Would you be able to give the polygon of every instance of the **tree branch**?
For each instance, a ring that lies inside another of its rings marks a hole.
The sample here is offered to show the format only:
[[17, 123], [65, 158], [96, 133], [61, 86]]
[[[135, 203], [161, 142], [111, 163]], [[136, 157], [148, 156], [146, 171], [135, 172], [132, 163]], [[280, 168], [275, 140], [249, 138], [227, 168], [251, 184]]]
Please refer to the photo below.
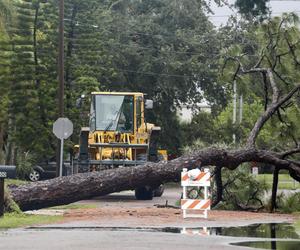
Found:
[[256, 139], [261, 129], [264, 125], [276, 111], [296, 93], [296, 92], [300, 90], [300, 85], [298, 85], [285, 96], [280, 99], [278, 99], [278, 95], [279, 96], [277, 87], [273, 88], [273, 92], [272, 103], [267, 109], [258, 119], [249, 135], [247, 142], [247, 147], [254, 147]]
[[264, 86], [264, 92], [265, 96], [264, 97], [265, 101], [264, 106], [264, 110], [266, 110], [268, 106], [268, 87], [267, 78], [265, 73], [262, 73]]
[[[264, 113], [259, 117], [254, 126], [249, 136], [246, 144], [248, 148], [255, 147], [255, 142], [258, 135], [260, 131], [264, 125], [279, 108], [287, 101], [300, 89], [300, 85], [296, 86], [292, 91], [282, 98], [280, 100], [280, 95], [279, 90], [274, 78], [273, 72], [271, 68], [257, 68], [261, 61], [260, 60], [256, 63], [255, 68], [247, 69], [246, 71], [238, 57], [227, 57], [226, 61], [231, 60], [238, 62], [238, 67], [234, 75], [234, 79], [236, 77], [239, 71], [243, 74], [262, 73], [264, 77], [267, 75], [269, 80], [272, 91], [272, 103], [267, 107], [265, 107]], [[266, 80], [265, 78], [264, 84], [266, 84]]]
[[289, 50], [291, 53], [293, 57], [293, 59], [296, 65], [300, 65], [300, 63], [298, 59], [295, 51], [295, 47], [299, 42], [300, 41], [295, 42], [297, 43], [291, 44], [287, 36], [286, 37], [286, 32], [284, 37], [286, 41], [289, 48]]

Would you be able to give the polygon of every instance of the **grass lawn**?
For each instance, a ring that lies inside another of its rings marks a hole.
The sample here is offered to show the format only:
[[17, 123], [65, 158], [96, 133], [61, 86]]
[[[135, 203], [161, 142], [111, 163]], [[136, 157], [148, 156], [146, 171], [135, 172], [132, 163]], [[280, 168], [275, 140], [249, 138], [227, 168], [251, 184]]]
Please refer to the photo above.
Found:
[[5, 229], [23, 227], [35, 225], [38, 225], [52, 223], [60, 221], [63, 217], [64, 216], [54, 216], [34, 215], [29, 215], [21, 213], [7, 213], [3, 216], [5, 217], [0, 218], [0, 227], [1, 229]]
[[300, 237], [300, 212], [296, 213], [298, 215], [298, 219], [297, 220], [294, 224], [296, 231], [299, 235]]
[[5, 184], [8, 185], [20, 185], [25, 184], [30, 182], [28, 181], [27, 181], [16, 179], [5, 179]]
[[[291, 190], [296, 189], [300, 189], [300, 183], [296, 181], [296, 182], [287, 174], [280, 174], [279, 177], [278, 189], [289, 189]], [[259, 174], [256, 178], [261, 182], [266, 182], [271, 189], [273, 180], [273, 175], [271, 174]]]

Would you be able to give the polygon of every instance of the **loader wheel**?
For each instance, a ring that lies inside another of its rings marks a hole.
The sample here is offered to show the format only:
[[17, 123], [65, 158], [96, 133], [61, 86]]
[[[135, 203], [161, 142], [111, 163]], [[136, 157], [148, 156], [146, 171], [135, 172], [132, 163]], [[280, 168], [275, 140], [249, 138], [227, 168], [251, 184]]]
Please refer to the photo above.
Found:
[[135, 189], [135, 196], [137, 200], [152, 200], [153, 198], [153, 190], [151, 188], [147, 187], [143, 187]]
[[164, 189], [165, 189], [163, 184], [162, 183], [159, 187], [155, 188], [153, 194], [154, 192], [154, 197], [161, 197], [163, 195]]

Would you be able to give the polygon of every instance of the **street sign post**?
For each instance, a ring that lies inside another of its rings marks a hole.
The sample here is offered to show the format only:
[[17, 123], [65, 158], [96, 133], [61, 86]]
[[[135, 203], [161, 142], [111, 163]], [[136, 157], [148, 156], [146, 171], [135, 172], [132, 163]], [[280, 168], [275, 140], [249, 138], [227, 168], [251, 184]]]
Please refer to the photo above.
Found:
[[62, 174], [63, 158], [63, 152], [64, 140], [69, 138], [72, 135], [73, 131], [73, 123], [67, 118], [58, 118], [53, 125], [53, 132], [57, 138], [61, 140], [60, 153], [60, 167], [59, 175], [61, 178]]
[[4, 179], [7, 178], [12, 178], [12, 179], [16, 177], [16, 166], [6, 166], [0, 165], [0, 217], [2, 217], [4, 213]]

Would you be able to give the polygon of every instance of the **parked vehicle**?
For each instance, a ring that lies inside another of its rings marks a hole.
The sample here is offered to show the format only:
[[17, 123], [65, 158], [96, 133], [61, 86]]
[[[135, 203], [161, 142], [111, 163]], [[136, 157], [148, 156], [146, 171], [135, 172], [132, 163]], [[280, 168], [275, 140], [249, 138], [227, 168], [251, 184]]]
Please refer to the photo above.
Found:
[[[48, 179], [55, 178], [56, 176], [56, 169], [57, 165], [56, 160], [55, 158], [51, 158], [51, 159], [43, 161], [34, 166], [32, 170], [29, 174], [28, 177], [30, 181], [34, 182], [39, 181], [43, 179]], [[66, 175], [67, 173], [67, 168], [70, 167], [70, 162], [64, 162], [63, 169], [63, 175]]]

